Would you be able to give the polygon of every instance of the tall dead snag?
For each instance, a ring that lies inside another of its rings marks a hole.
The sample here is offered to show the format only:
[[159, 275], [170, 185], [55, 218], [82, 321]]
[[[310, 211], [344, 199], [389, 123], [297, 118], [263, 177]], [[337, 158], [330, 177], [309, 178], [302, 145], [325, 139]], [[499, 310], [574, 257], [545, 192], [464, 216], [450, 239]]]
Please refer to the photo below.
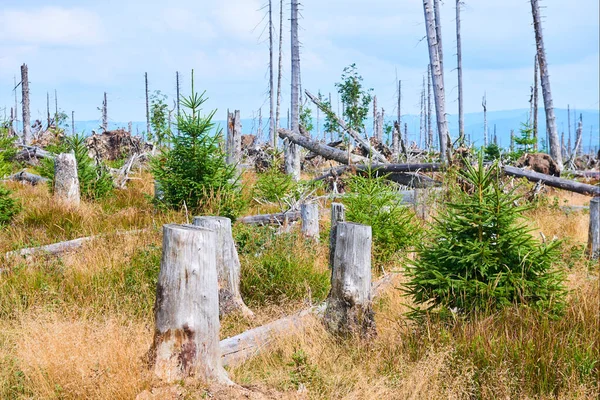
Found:
[[29, 142], [31, 134], [30, 107], [29, 89], [28, 72], [28, 68], [26, 64], [21, 65], [21, 76], [22, 98], [23, 131], [22, 142], [24, 144], [26, 144]]
[[538, 0], [531, 0], [532, 12], [535, 34], [538, 60], [544, 105], [546, 116], [546, 123], [548, 135], [549, 147], [551, 157], [558, 163], [559, 170], [563, 170], [563, 163], [558, 135], [551, 91], [548, 68], [543, 40], [543, 35], [542, 31], [541, 18], [539, 10]]
[[437, 25], [434, 14], [439, 11], [439, 7], [438, 0], [423, 0], [427, 37], [432, 74], [432, 78], [434, 93], [434, 100], [436, 111], [436, 116], [440, 146], [440, 156], [443, 163], [451, 159], [451, 143], [449, 143], [449, 134], [445, 108], [445, 91], [443, 73], [443, 54], [441, 48], [441, 35], [437, 34], [441, 32], [441, 26], [439, 26], [439, 14]]
[[330, 332], [336, 335], [345, 336], [357, 335], [361, 337], [368, 337], [376, 333], [375, 329], [374, 314], [372, 310], [371, 283], [371, 257], [372, 231], [370, 226], [346, 222], [339, 222], [336, 227], [336, 239], [333, 258], [333, 267], [331, 281], [331, 289], [327, 299], [327, 304], [324, 319], [325, 325]]
[[[298, 14], [299, 0], [291, 0], [291, 73], [292, 77], [291, 82], [291, 125], [290, 129], [295, 133], [299, 133], [299, 91], [300, 69], [300, 60], [298, 30]], [[289, 141], [285, 143], [285, 171], [296, 181], [300, 179], [300, 149], [294, 144]]]
[[427, 77], [427, 107], [425, 117], [426, 130], [427, 132], [429, 143], [430, 148], [434, 148], [432, 121], [432, 102], [431, 104], [432, 95], [431, 86], [432, 88], [431, 64], [428, 64]]
[[102, 128], [104, 132], [108, 132], [108, 125], [107, 106], [107, 94], [105, 91], [104, 93], [103, 105], [102, 110]]
[[275, 125], [275, 121], [274, 114], [275, 110], [274, 75], [274, 66], [273, 43], [273, 35], [272, 12], [272, 0], [269, 0], [268, 8], [269, 18], [269, 103], [270, 107], [269, 128], [269, 139], [271, 144], [275, 147], [275, 142], [277, 137]]
[[[567, 113], [568, 113], [567, 117], [568, 121], [568, 140], [570, 143], [571, 139], [571, 121], [570, 106], [568, 103], [567, 109]], [[567, 148], [567, 152], [566, 156], [565, 155], [563, 151], [563, 157], [571, 157], [570, 151], [570, 147], [568, 150]]]
[[[398, 160], [397, 159], [399, 152], [399, 139], [400, 133], [393, 129], [392, 134], [392, 151], [394, 156], [394, 160]], [[397, 113], [397, 117], [398, 125], [401, 126], [401, 95], [402, 91], [401, 80], [398, 80], [398, 96]]]
[[74, 136], [76, 131], [75, 127], [74, 112], [73, 110], [72, 112], [72, 116], [71, 114], [72, 120], [72, 135]]
[[155, 327], [154, 340], [150, 354], [151, 365], [156, 376], [164, 381], [171, 382], [189, 377], [195, 377], [207, 382], [231, 383], [222, 365], [219, 343], [219, 307], [217, 269], [217, 234], [208, 229], [186, 225], [163, 225], [163, 242], [161, 266], [157, 286], [155, 306]]
[[50, 105], [49, 92], [47, 92], [47, 128], [48, 130], [51, 126], [52, 121], [51, 120], [49, 106]]
[[538, 97], [539, 93], [538, 82], [538, 78], [539, 74], [538, 69], [538, 58], [537, 53], [534, 58], [534, 75], [533, 98], [533, 138], [535, 139], [534, 148], [534, 152], [537, 152], [538, 134]]
[[148, 136], [150, 135], [151, 131], [150, 118], [149, 97], [148, 79], [148, 75], [146, 71], [145, 76], [145, 92], [146, 112], [146, 120], [147, 130], [146, 132]]
[[578, 157], [582, 152], [582, 137], [583, 127], [582, 118], [582, 114], [580, 114], [580, 117], [578, 125], [576, 132], [576, 139], [574, 149], [574, 158]]
[[336, 228], [339, 222], [345, 222], [345, 206], [341, 203], [335, 203], [335, 202], [331, 204], [331, 216], [330, 239], [329, 262], [329, 266], [332, 270], [333, 264], [335, 251], [336, 239]]
[[301, 214], [302, 226], [301, 231], [304, 236], [318, 241], [319, 235], [319, 203], [303, 203], [301, 206]]
[[484, 95], [482, 99], [483, 114], [484, 120], [484, 126], [483, 130], [484, 140], [484, 146], [487, 147], [488, 145], [488, 136], [487, 115], [487, 105], [486, 94], [484, 91]]
[[[283, 0], [280, 0], [280, 14], [279, 39], [278, 66], [277, 88], [276, 111], [276, 117], [275, 126], [277, 130], [280, 126], [281, 96], [282, 66], [283, 68], [282, 57], [283, 33]], [[275, 138], [274, 137], [273, 147], [277, 149], [277, 134]]]
[[377, 102], [377, 98], [376, 94], [373, 98], [373, 137], [377, 137], [378, 131], [378, 124], [379, 120], [378, 119]]
[[600, 258], [600, 197], [594, 197], [590, 202], [590, 220], [589, 225], [588, 244], [587, 251], [590, 258], [595, 259]]
[[230, 218], [211, 216], [194, 217], [193, 225], [208, 229], [217, 233], [217, 253], [216, 253], [219, 294], [219, 315], [222, 316], [233, 313], [238, 312], [247, 317], [252, 317], [254, 314], [245, 304], [241, 296], [240, 289], [240, 278], [241, 268], [238, 255], [232, 235], [232, 227]]
[[459, 129], [459, 141], [460, 145], [463, 145], [465, 141], [464, 124], [463, 96], [462, 73], [462, 48], [461, 44], [460, 23], [460, 8], [462, 4], [460, 0], [456, 0], [456, 26], [457, 48], [457, 63], [458, 85], [458, 95]]
[[56, 156], [55, 160], [54, 189], [54, 195], [56, 199], [69, 205], [76, 206], [80, 205], [80, 193], [76, 159], [74, 153], [63, 153]]
[[[178, 119], [180, 116], [180, 84], [179, 73], [180, 72], [176, 71], [176, 113], [177, 111], [176, 128], [176, 129], [179, 134], [179, 128]], [[131, 129], [130, 132], [131, 134]]]
[[235, 110], [232, 114], [228, 110], [227, 129], [227, 140], [226, 144], [227, 156], [227, 162], [230, 164], [237, 164], [240, 162], [241, 152], [241, 140], [242, 130], [241, 119], [239, 110]]

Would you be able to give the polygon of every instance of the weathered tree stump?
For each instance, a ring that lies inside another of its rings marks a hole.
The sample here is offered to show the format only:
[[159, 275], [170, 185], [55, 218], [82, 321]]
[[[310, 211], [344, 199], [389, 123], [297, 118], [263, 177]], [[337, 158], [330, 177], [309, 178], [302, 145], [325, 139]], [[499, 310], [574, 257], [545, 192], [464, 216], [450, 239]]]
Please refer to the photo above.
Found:
[[319, 236], [319, 203], [303, 203], [301, 206], [301, 214], [302, 226], [301, 231], [306, 237], [311, 238], [318, 240]]
[[204, 228], [187, 225], [168, 224], [163, 226], [163, 243], [161, 267], [158, 279], [155, 308], [155, 328], [154, 341], [150, 354], [150, 360], [155, 374], [164, 381], [171, 382], [188, 377], [195, 377], [207, 382], [231, 383], [222, 365], [219, 344], [219, 331], [217, 261], [217, 233]]
[[335, 335], [344, 336], [351, 336], [356, 335], [365, 338], [376, 334], [371, 297], [371, 257], [372, 231], [370, 226], [346, 222], [339, 222], [336, 227], [336, 241], [331, 282], [331, 289], [327, 299], [327, 305], [324, 317], [326, 328]]
[[589, 224], [588, 247], [588, 254], [591, 259], [595, 259], [600, 258], [600, 197], [594, 197], [590, 202], [590, 220]]
[[80, 193], [76, 159], [74, 154], [70, 153], [63, 153], [56, 156], [55, 161], [54, 188], [54, 197], [70, 205], [77, 206], [80, 204]]
[[329, 261], [329, 266], [332, 270], [333, 266], [333, 261], [335, 252], [336, 238], [336, 227], [339, 222], [345, 222], [345, 207], [342, 203], [331, 203], [331, 219], [330, 238]]
[[254, 314], [245, 304], [241, 296], [240, 289], [240, 278], [241, 268], [238, 255], [233, 238], [231, 221], [229, 218], [212, 216], [203, 216], [199, 217], [194, 217], [193, 225], [213, 230], [217, 233], [217, 270], [219, 293], [219, 312], [220, 316], [226, 315], [235, 312], [239, 312], [248, 317], [252, 317]]

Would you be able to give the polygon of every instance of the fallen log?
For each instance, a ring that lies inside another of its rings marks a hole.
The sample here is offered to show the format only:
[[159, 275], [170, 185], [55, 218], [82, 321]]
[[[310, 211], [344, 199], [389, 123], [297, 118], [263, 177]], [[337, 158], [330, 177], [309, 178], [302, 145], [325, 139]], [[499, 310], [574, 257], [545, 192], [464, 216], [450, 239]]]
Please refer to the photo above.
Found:
[[27, 172], [24, 170], [9, 176], [4, 180], [9, 180], [21, 182], [28, 182], [34, 186], [40, 183], [46, 183], [50, 179], [42, 177], [38, 175]]
[[528, 170], [524, 170], [516, 167], [508, 166], [504, 166], [503, 169], [505, 174], [509, 176], [519, 177], [523, 177], [532, 182], [541, 182], [548, 186], [549, 186], [574, 192], [587, 195], [600, 196], [600, 186], [595, 186], [561, 178], [543, 174]]
[[[241, 363], [267, 349], [272, 345], [275, 339], [279, 336], [301, 328], [305, 324], [315, 316], [322, 316], [326, 308], [326, 302], [323, 303], [271, 322], [265, 325], [251, 329], [238, 335], [220, 341], [220, 347], [223, 367]], [[399, 275], [396, 273], [391, 273], [384, 276], [380, 279], [372, 284], [371, 289], [373, 299], [381, 295], [386, 288], [392, 284], [394, 276]]]
[[[87, 242], [106, 235], [93, 235], [95, 236], [84, 237], [37, 247], [26, 248], [5, 253], [5, 258], [20, 257], [28, 258], [40, 254], [44, 254], [57, 255], [80, 248]], [[139, 229], [141, 230], [136, 230], [114, 233], [117, 235], [127, 235], [140, 233], [146, 231], [146, 229]]]
[[278, 133], [279, 137], [283, 139], [287, 139], [294, 143], [311, 151], [327, 159], [336, 161], [343, 164], [352, 164], [369, 162], [367, 158], [344, 151], [325, 145], [299, 134], [297, 134], [287, 129], [279, 128]]
[[443, 165], [438, 163], [416, 163], [414, 164], [410, 163], [406, 164], [376, 164], [364, 165], [342, 166], [331, 170], [327, 173], [312, 180], [315, 181], [320, 181], [332, 176], [338, 176], [347, 170], [352, 168], [360, 171], [364, 171], [370, 168], [378, 173], [397, 173], [420, 172], [435, 172], [443, 170]]
[[15, 155], [15, 159], [22, 161], [32, 159], [32, 158], [41, 159], [47, 158], [54, 159], [54, 154], [51, 153], [45, 150], [35, 146], [19, 145], [22, 149]]
[[596, 179], [600, 179], [600, 171], [569, 171], [569, 174], [571, 174], [576, 177], [587, 178]]
[[253, 225], [281, 225], [286, 222], [293, 222], [298, 220], [302, 217], [300, 211], [287, 211], [282, 213], [268, 214], [256, 215], [252, 216], [248, 216], [240, 218], [237, 221], [244, 224]]
[[364, 149], [375, 159], [380, 162], [384, 163], [388, 162], [386, 158], [368, 143], [365, 139], [361, 138], [359, 134], [345, 124], [345, 122], [329, 109], [321, 103], [321, 101], [307, 90], [305, 90], [306, 96], [320, 109], [325, 113], [329, 115], [334, 118], [338, 125], [345, 131]]

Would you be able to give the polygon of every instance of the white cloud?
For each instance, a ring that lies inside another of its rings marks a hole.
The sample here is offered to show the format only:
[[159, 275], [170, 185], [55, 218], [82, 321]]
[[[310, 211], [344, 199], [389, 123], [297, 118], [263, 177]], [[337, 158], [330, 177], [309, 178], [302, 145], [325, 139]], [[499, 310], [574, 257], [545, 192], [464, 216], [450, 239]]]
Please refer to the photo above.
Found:
[[[262, 28], [261, 22], [267, 9], [261, 10], [261, 3], [255, 0], [228, 0], [216, 2], [216, 7], [213, 13], [220, 30], [224, 33], [238, 39], [245, 40], [257, 40]], [[269, 20], [265, 20], [263, 26], [267, 24]]]
[[104, 42], [101, 21], [97, 15], [84, 9], [70, 9], [58, 7], [44, 7], [39, 9], [21, 10], [7, 10], [0, 12], [0, 40], [13, 42], [37, 45], [80, 46], [96, 45]]

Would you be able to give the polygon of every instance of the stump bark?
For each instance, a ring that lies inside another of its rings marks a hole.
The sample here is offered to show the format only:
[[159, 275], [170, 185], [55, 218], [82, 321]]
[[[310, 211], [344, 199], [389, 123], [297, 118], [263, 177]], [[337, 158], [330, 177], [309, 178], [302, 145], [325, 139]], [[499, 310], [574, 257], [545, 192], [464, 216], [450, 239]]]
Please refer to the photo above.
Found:
[[596, 259], [600, 258], [600, 197], [594, 197], [590, 202], [590, 220], [589, 224], [588, 247], [588, 254], [591, 259]]
[[371, 284], [371, 259], [372, 231], [370, 226], [346, 222], [339, 222], [336, 227], [336, 241], [331, 282], [331, 289], [327, 299], [327, 303], [324, 320], [327, 329], [332, 333], [339, 336], [350, 336], [357, 335], [363, 338], [367, 338], [376, 334], [374, 316], [372, 309]]
[[200, 217], [195, 217], [193, 222], [194, 226], [198, 226], [215, 231], [217, 235], [217, 251], [216, 255], [219, 296], [219, 315], [222, 316], [235, 312], [239, 312], [245, 316], [250, 317], [255, 315], [245, 304], [241, 296], [240, 289], [240, 278], [241, 268], [239, 259], [232, 233], [232, 226], [230, 218], [211, 216], [202, 216]]
[[301, 215], [302, 225], [301, 232], [307, 237], [318, 241], [319, 235], [319, 203], [303, 203], [301, 206]]
[[329, 268], [332, 270], [335, 251], [336, 239], [336, 229], [338, 222], [345, 222], [345, 208], [343, 204], [335, 202], [331, 204], [331, 219], [330, 238], [329, 261]]
[[231, 383], [222, 365], [219, 344], [219, 324], [217, 265], [217, 233], [208, 229], [187, 225], [168, 224], [163, 226], [163, 250], [155, 303], [155, 328], [154, 341], [150, 354], [150, 359], [155, 374], [164, 381], [171, 382], [189, 377], [195, 377], [206, 382]]
[[80, 193], [76, 159], [74, 154], [70, 153], [63, 153], [56, 156], [55, 161], [54, 190], [54, 197], [70, 205], [77, 206], [80, 204]]

